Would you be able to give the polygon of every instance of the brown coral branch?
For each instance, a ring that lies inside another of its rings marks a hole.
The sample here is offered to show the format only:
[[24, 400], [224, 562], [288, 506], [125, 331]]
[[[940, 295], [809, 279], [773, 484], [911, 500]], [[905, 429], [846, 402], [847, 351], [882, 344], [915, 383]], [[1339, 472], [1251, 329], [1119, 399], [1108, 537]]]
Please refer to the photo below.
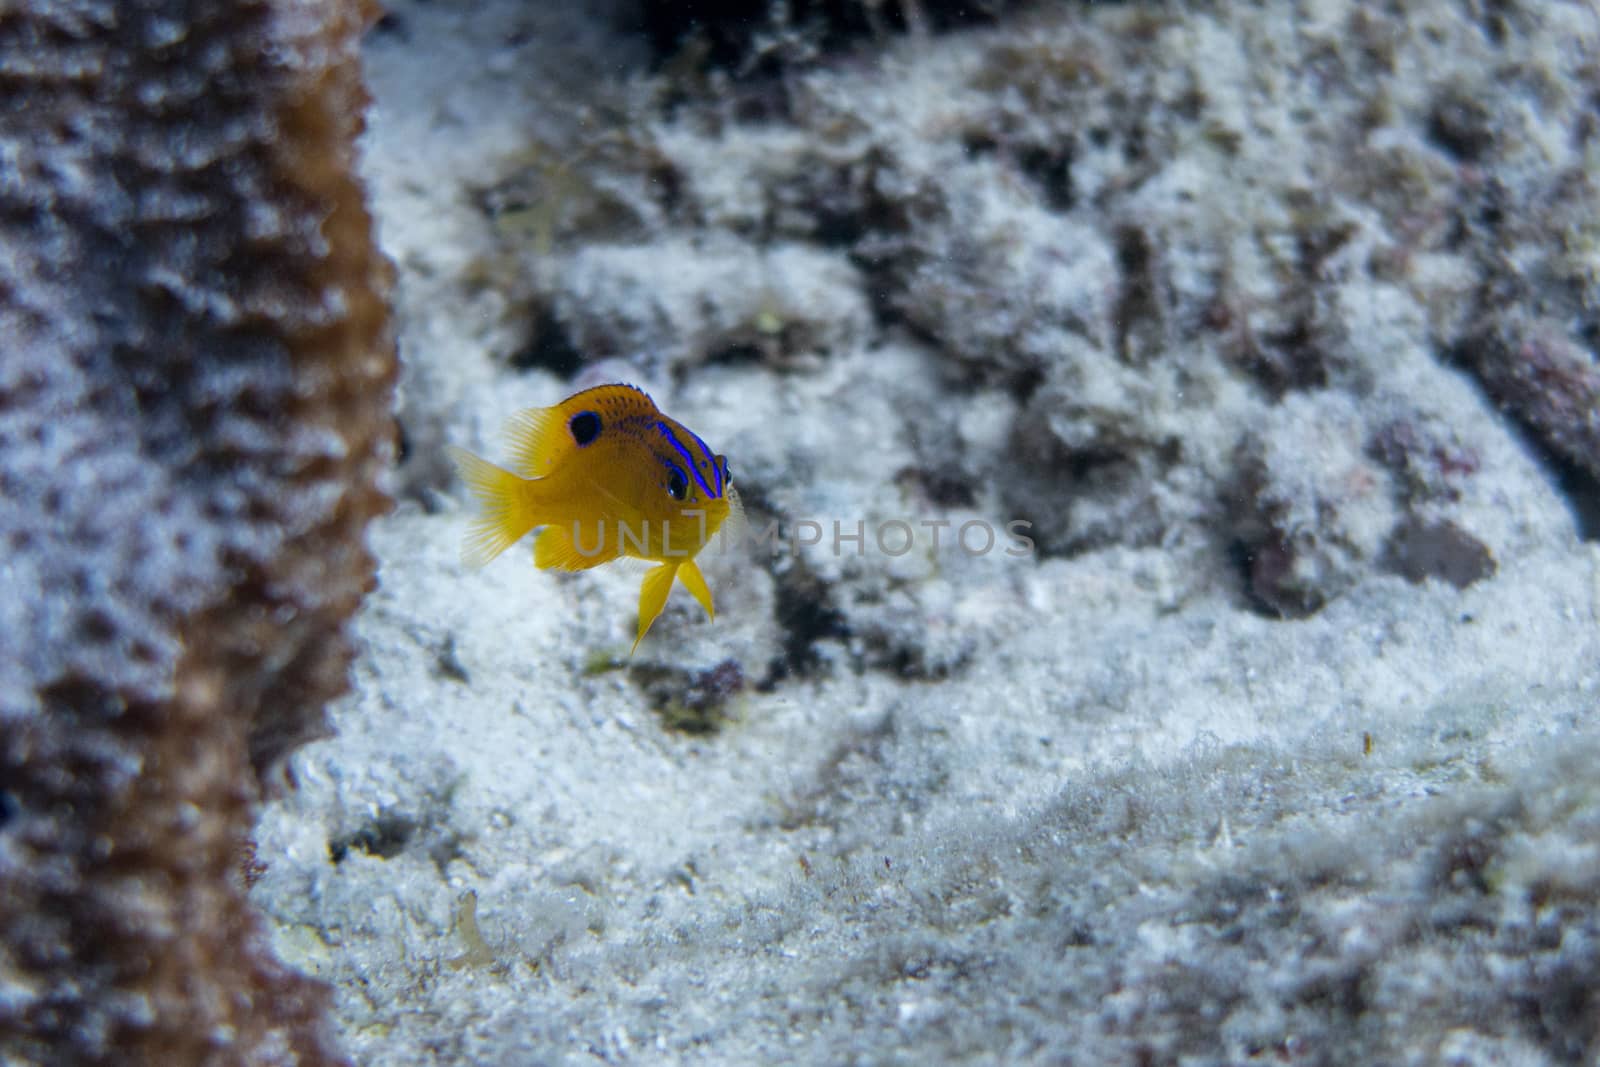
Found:
[[274, 960], [238, 877], [260, 777], [298, 743], [323, 731], [322, 705], [343, 689], [351, 651], [343, 630], [374, 572], [361, 533], [388, 502], [375, 481], [391, 457], [394, 357], [385, 312], [390, 270], [377, 250], [353, 162], [364, 98], [355, 47], [368, 11], [328, 0], [238, 0], [223, 4], [38, 0], [0, 10], [0, 544], [0, 902], [0, 1058], [8, 1062], [323, 1063], [341, 1060], [325, 1022], [326, 989]]

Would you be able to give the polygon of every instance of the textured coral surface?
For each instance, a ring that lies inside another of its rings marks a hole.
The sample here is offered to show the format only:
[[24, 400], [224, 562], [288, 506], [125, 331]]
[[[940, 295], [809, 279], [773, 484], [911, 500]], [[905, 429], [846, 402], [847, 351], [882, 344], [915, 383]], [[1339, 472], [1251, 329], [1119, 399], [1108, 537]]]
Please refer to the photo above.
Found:
[[342, 630], [371, 580], [363, 527], [386, 503], [374, 480], [391, 455], [390, 384], [394, 368], [383, 297], [389, 282], [352, 169], [363, 96], [355, 50], [362, 13], [338, 3], [37, 2], [0, 7], [0, 545], [0, 1051], [6, 1063], [314, 1063], [339, 1059], [324, 1025], [324, 989], [275, 961], [243, 894], [257, 782], [295, 745], [323, 732], [322, 703], [343, 689], [351, 647]]

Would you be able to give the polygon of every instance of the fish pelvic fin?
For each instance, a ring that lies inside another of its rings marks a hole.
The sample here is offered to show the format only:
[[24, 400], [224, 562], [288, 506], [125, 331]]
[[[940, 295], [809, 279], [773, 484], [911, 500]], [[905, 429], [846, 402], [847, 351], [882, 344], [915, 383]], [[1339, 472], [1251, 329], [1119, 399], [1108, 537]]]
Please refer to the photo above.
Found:
[[530, 494], [526, 490], [526, 480], [463, 449], [451, 447], [449, 453], [459, 475], [480, 504], [480, 514], [473, 522], [463, 543], [461, 554], [462, 562], [475, 569], [483, 567], [524, 536], [538, 524]]
[[679, 572], [680, 564], [668, 561], [647, 572], [643, 580], [640, 593], [638, 631], [630, 656], [634, 653], [651, 625], [663, 610], [675, 578]]
[[711, 591], [701, 571], [694, 560], [690, 559], [683, 562], [679, 567], [677, 577], [707, 612], [709, 617], [714, 621], [715, 613]]

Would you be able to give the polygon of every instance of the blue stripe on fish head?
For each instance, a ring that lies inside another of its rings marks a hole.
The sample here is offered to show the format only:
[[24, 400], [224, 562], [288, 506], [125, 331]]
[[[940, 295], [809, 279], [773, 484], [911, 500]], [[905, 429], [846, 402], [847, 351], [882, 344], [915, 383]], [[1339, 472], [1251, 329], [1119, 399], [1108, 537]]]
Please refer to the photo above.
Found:
[[725, 490], [721, 470], [716, 457], [703, 440], [692, 429], [689, 432], [701, 450], [716, 480], [716, 486], [711, 495], [715, 498], [720, 498]]
[[659, 431], [683, 458], [689, 471], [704, 490], [708, 497], [714, 498], [720, 494], [714, 491], [701, 473], [698, 465], [689, 451], [677, 437], [670, 426], [665, 421], [657, 421], [656, 426]]

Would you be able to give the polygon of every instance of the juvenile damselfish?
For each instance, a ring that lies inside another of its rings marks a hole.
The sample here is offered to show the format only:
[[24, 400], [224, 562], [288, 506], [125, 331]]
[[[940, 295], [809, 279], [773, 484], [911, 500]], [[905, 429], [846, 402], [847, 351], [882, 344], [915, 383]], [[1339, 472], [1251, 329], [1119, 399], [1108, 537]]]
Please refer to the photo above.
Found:
[[483, 506], [463, 545], [463, 560], [476, 567], [485, 565], [532, 530], [543, 526], [533, 545], [535, 566], [575, 572], [627, 556], [658, 563], [642, 579], [636, 647], [664, 606], [676, 577], [714, 619], [713, 597], [694, 558], [740, 506], [725, 456], [713, 453], [698, 435], [662, 413], [646, 393], [630, 384], [610, 384], [584, 390], [551, 407], [524, 410], [513, 417], [507, 431], [515, 470], [505, 470], [461, 449], [450, 449], [458, 471]]

